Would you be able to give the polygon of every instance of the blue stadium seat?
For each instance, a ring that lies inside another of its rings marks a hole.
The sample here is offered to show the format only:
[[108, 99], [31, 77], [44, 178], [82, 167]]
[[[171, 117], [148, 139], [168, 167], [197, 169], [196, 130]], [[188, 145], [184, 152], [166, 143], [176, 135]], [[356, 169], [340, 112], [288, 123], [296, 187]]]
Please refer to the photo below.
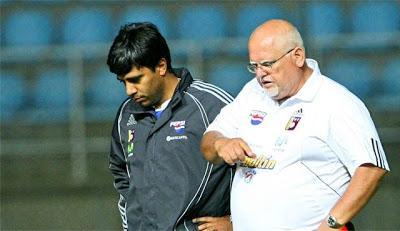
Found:
[[394, 34], [400, 30], [400, 6], [398, 2], [394, 1], [361, 1], [353, 6], [351, 14], [351, 32], [356, 33], [356, 37], [350, 41], [350, 45], [355, 48], [360, 50], [361, 49], [366, 48], [370, 50], [377, 48], [390, 48], [393, 44], [398, 47], [398, 40]]
[[47, 45], [53, 43], [53, 20], [48, 12], [44, 11], [36, 10], [18, 10], [13, 12], [5, 19], [4, 24], [4, 38], [6, 46], [26, 46]]
[[33, 97], [34, 109], [38, 110], [30, 116], [32, 121], [55, 122], [66, 122], [69, 117], [69, 108], [71, 100], [70, 93], [70, 79], [66, 70], [62, 69], [49, 69], [39, 74], [33, 87]]
[[16, 113], [21, 107], [26, 99], [27, 99], [26, 94], [26, 90], [24, 84], [24, 77], [17, 74], [13, 73], [2, 72], [0, 79], [0, 96], [1, 120], [6, 122], [11, 121], [14, 117]]
[[384, 66], [380, 80], [380, 88], [377, 95], [371, 101], [372, 107], [373, 105], [374, 110], [381, 111], [391, 111], [400, 112], [400, 67], [399, 69], [400, 62], [400, 58], [399, 58], [388, 61]]
[[245, 84], [252, 79], [252, 74], [248, 72], [245, 66], [243, 63], [229, 62], [222, 62], [218, 63], [211, 67], [207, 80], [207, 81], [216, 85], [229, 92], [232, 96], [236, 96], [240, 91]]
[[124, 85], [115, 78], [117, 77], [106, 69], [101, 69], [87, 78], [89, 79], [85, 94], [86, 108], [86, 118], [90, 121], [98, 121], [111, 120], [115, 117], [118, 107], [122, 104], [123, 100], [127, 98], [125, 91]]
[[242, 37], [247, 39], [255, 28], [264, 22], [270, 19], [274, 19], [285, 18], [285, 13], [282, 8], [281, 8], [275, 4], [247, 4], [240, 8], [235, 21], [236, 27], [235, 36]]
[[378, 105], [379, 105], [381, 109], [384, 109], [388, 111], [395, 111], [400, 112], [400, 67], [399, 69], [400, 63], [400, 58], [398, 58], [389, 62], [388, 62], [384, 69], [383, 78], [382, 80], [383, 94]]
[[320, 43], [320, 48], [325, 48], [331, 45], [335, 40], [335, 36], [339, 35], [345, 32], [344, 25], [344, 14], [337, 2], [333, 2], [329, 1], [325, 2], [320, 2], [308, 1], [305, 11], [306, 18], [305, 31], [308, 38], [316, 41]]
[[[217, 43], [211, 43], [212, 40], [225, 38], [228, 34], [228, 21], [225, 8], [219, 5], [191, 5], [182, 9], [178, 13], [176, 30], [177, 28], [177, 39], [192, 41], [201, 48], [203, 48], [204, 54], [205, 56], [213, 54], [217, 51], [218, 45]], [[176, 55], [181, 55], [177, 53], [192, 52], [190, 46], [186, 46], [184, 51], [174, 49], [173, 53]]]
[[365, 99], [373, 96], [372, 92], [372, 88], [375, 83], [371, 66], [367, 61], [360, 59], [342, 58], [340, 59], [335, 59], [330, 61], [327, 67], [326, 72], [327, 76], [332, 79], [343, 85], [360, 98]]
[[395, 95], [400, 96], [400, 58], [399, 58], [392, 60], [385, 65], [382, 79], [383, 93], [386, 95]]
[[152, 23], [156, 25], [164, 37], [170, 38], [172, 34], [171, 28], [172, 24], [168, 21], [167, 13], [160, 8], [156, 7], [147, 6], [139, 7], [133, 6], [126, 9], [122, 14], [119, 20], [119, 24], [120, 26], [124, 25], [128, 23], [137, 22], [142, 22], [147, 21]]
[[179, 13], [177, 21], [177, 33], [180, 39], [193, 39], [200, 42], [204, 42], [204, 40], [218, 38], [223, 38], [227, 35], [228, 31], [227, 26], [227, 18], [225, 10], [222, 6], [212, 5], [200, 5], [196, 6], [189, 6], [185, 8]]
[[64, 22], [63, 33], [63, 42], [69, 44], [86, 44], [108, 42], [112, 42], [112, 30], [111, 17], [109, 12], [101, 9], [85, 8], [78, 8], [69, 12], [66, 17]]
[[400, 28], [400, 13], [399, 3], [395, 1], [361, 1], [353, 7], [352, 12], [352, 31], [355, 32], [369, 33], [380, 32], [397, 32]]
[[[235, 27], [234, 32], [234, 37], [242, 38], [246, 41], [254, 30], [255, 29], [264, 22], [270, 19], [274, 19], [285, 18], [285, 13], [281, 7], [275, 4], [247, 4], [240, 8], [236, 16], [234, 23]], [[241, 44], [237, 44], [237, 46], [232, 48], [230, 52], [233, 54], [243, 55], [247, 55], [247, 41]]]
[[2, 6], [6, 5], [13, 2], [11, 1], [13, 0], [0, 0], [0, 5]]

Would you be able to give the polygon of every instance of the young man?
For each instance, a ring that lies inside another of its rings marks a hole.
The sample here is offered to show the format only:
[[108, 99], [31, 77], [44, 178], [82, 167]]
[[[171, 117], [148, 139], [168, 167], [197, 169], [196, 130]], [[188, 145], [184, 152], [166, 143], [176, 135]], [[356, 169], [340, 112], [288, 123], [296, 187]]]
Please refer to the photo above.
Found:
[[321, 74], [315, 60], [307, 59], [301, 36], [293, 25], [283, 20], [270, 20], [258, 27], [251, 35], [248, 45], [250, 62], [247, 69], [256, 76], [242, 90], [234, 101], [224, 108], [207, 130], [202, 141], [202, 149], [206, 158], [214, 163], [225, 162], [232, 165], [239, 162], [232, 187], [231, 204], [233, 230], [331, 230], [340, 229], [354, 217], [369, 200], [377, 188], [380, 180], [389, 168], [380, 140], [367, 109], [359, 99], [342, 86]]
[[120, 195], [119, 208], [123, 221], [124, 230], [231, 230], [229, 202], [230, 186], [233, 172], [230, 166], [225, 164], [214, 165], [206, 161], [200, 151], [200, 140], [206, 128], [223, 106], [232, 101], [232, 97], [222, 90], [214, 86], [192, 78], [187, 69], [172, 69], [168, 45], [154, 24], [148, 23], [132, 23], [122, 27], [115, 39], [110, 49], [107, 62], [111, 72], [116, 74], [119, 81], [124, 83], [129, 98], [123, 102], [116, 117], [112, 135], [112, 142], [109, 167], [115, 179], [114, 184]]

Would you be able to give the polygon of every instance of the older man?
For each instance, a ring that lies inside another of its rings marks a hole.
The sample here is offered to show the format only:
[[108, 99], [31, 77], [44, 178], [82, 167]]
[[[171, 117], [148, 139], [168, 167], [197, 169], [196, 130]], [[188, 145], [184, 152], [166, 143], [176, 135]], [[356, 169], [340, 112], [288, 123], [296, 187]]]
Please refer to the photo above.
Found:
[[285, 20], [270, 20], [259, 26], [251, 35], [248, 45], [250, 62], [247, 69], [256, 77], [246, 84], [235, 100], [224, 108], [207, 130], [202, 141], [202, 150], [207, 160], [216, 163], [225, 162], [232, 165], [236, 163], [238, 167], [236, 171], [231, 194], [231, 207], [234, 230], [323, 230], [340, 229], [354, 217], [369, 200], [377, 188], [380, 180], [389, 168], [384, 152], [375, 127], [365, 106], [358, 98], [341, 85], [321, 74], [317, 62], [307, 58], [302, 39], [297, 29]]

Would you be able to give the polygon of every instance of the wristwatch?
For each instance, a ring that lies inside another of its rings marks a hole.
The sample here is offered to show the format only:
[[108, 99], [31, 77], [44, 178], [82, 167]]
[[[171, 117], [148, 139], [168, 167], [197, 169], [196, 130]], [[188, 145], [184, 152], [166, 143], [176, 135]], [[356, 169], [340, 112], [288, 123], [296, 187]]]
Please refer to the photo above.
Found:
[[331, 228], [337, 229], [342, 227], [345, 225], [338, 223], [336, 218], [330, 214], [329, 214], [326, 220], [328, 226]]

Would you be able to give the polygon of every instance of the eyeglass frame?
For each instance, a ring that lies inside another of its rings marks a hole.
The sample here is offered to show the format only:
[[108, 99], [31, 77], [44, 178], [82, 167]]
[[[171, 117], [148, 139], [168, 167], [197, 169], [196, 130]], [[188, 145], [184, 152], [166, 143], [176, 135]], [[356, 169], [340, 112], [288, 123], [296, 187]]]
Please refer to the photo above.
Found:
[[[296, 48], [292, 48], [280, 57], [279, 58], [272, 61], [264, 61], [266, 60], [259, 62], [250, 62], [247, 66], [247, 70], [251, 73], [255, 74], [257, 69], [260, 68], [267, 68], [271, 69], [273, 64], [279, 61], [280, 60], [295, 49]], [[252, 70], [253, 68], [254, 66], [254, 70]]]

